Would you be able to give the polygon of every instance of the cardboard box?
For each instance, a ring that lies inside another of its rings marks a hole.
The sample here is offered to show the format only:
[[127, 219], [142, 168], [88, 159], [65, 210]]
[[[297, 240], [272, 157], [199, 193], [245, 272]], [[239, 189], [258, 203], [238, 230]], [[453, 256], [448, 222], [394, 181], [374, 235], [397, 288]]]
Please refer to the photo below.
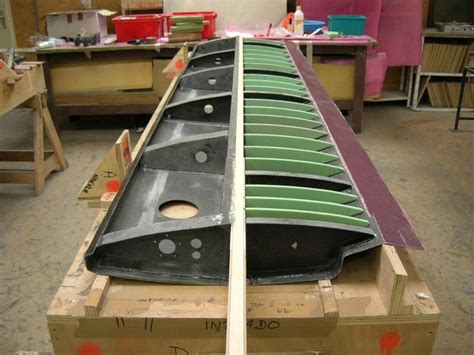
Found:
[[108, 17], [116, 13], [108, 10], [80, 10], [78, 11], [71, 11], [50, 13], [46, 16], [47, 30], [49, 37], [59, 38], [63, 37], [72, 38], [76, 37], [80, 33], [85, 30], [86, 31], [85, 36], [91, 36], [99, 33], [101, 38], [107, 35], [107, 17]]
[[354, 95], [354, 77], [355, 69], [354, 65], [344, 65], [320, 63], [313, 63], [313, 68], [316, 74], [331, 98], [335, 100], [352, 100]]

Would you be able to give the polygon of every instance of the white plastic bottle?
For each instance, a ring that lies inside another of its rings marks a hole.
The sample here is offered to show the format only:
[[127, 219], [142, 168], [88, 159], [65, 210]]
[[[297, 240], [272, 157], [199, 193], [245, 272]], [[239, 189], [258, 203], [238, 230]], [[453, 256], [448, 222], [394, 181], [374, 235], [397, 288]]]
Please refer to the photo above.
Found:
[[301, 6], [297, 6], [297, 9], [295, 13], [294, 14], [294, 35], [297, 36], [303, 36], [304, 32], [304, 15], [301, 9]]

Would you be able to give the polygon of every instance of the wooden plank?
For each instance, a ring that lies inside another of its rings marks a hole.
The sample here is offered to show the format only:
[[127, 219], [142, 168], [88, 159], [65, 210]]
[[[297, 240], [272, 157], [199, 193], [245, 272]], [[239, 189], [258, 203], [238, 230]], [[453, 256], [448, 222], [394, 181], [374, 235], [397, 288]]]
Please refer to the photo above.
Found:
[[60, 94], [54, 95], [54, 99], [55, 105], [60, 106], [98, 105], [113, 105], [122, 104], [135, 105], [147, 105], [151, 104], [158, 105], [160, 94], [154, 91], [126, 92], [128, 91], [114, 91], [112, 92], [103, 92], [67, 94]]
[[237, 48], [239, 68], [238, 75], [234, 80], [238, 80], [238, 87], [236, 104], [237, 108], [235, 120], [235, 151], [233, 173], [232, 205], [231, 215], [233, 212], [234, 218], [231, 226], [230, 239], [229, 276], [227, 325], [226, 350], [227, 354], [247, 354], [247, 348], [246, 301], [246, 245], [245, 200], [245, 171], [244, 148], [244, 116], [243, 73], [243, 38], [239, 36], [237, 42]]
[[153, 84], [152, 79], [152, 58], [94, 58], [86, 61], [67, 61], [56, 63], [51, 63], [51, 67], [52, 85], [54, 89], [54, 94], [80, 93], [123, 90], [138, 89], [151, 89]]
[[40, 96], [36, 95], [32, 101], [32, 106], [35, 110], [34, 111], [34, 150], [35, 172], [35, 187], [36, 195], [40, 195], [44, 190], [45, 186], [44, 163], [44, 127], [42, 113], [42, 105]]
[[337, 306], [337, 303], [335, 297], [334, 291], [330, 280], [319, 280], [318, 283], [320, 289], [321, 295], [321, 299], [323, 304], [324, 314], [325, 317], [338, 317], [339, 313]]
[[62, 170], [67, 169], [68, 165], [63, 149], [62, 144], [53, 121], [49, 110], [47, 106], [46, 97], [42, 94], [40, 98], [41, 102], [40, 107], [41, 112], [40, 113], [44, 122], [45, 127], [47, 135], [55, 154], [55, 156]]
[[407, 273], [398, 255], [396, 250], [393, 246], [383, 245], [379, 250], [379, 254], [376, 260], [376, 271], [377, 269], [376, 279], [381, 299], [385, 306], [389, 315], [393, 315], [400, 314], [403, 307], [407, 277]]
[[11, 171], [0, 171], [0, 183], [8, 183], [27, 184], [31, 184], [35, 182], [35, 177], [34, 172], [18, 171], [13, 170]]
[[101, 306], [107, 291], [108, 291], [110, 284], [110, 277], [102, 275], [97, 275], [93, 283], [85, 302], [84, 307], [85, 315], [95, 317], [99, 315]]
[[54, 154], [44, 161], [43, 173], [45, 177], [45, 178], [52, 172], [60, 169], [60, 165], [59, 165], [57, 157]]
[[[33, 162], [34, 160], [34, 152], [31, 150], [2, 150], [4, 151], [0, 151], [0, 161], [5, 162], [5, 161], [14, 162]], [[44, 154], [44, 160], [45, 160], [55, 153], [51, 151], [45, 151]]]

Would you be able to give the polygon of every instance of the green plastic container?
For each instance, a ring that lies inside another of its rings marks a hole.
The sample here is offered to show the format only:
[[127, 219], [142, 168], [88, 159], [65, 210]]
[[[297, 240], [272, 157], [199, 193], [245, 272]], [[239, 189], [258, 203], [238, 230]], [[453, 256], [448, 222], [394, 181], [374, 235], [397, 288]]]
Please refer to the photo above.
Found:
[[363, 35], [365, 32], [366, 18], [365, 16], [347, 15], [329, 15], [328, 18], [328, 27], [329, 31], [333, 31], [341, 33], [345, 35]]

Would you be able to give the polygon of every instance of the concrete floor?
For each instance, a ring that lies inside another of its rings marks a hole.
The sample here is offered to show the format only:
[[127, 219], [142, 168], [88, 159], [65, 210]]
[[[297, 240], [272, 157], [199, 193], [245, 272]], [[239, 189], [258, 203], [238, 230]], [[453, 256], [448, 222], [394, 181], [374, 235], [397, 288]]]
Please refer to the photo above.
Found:
[[[473, 241], [474, 219], [474, 122], [462, 122], [463, 133], [453, 134], [447, 129], [452, 126], [452, 114], [430, 113], [415, 113], [402, 107], [390, 105], [367, 106], [363, 133], [358, 136], [389, 187], [407, 212], [426, 248], [426, 252], [413, 252], [421, 272], [431, 289], [442, 311], [442, 316], [434, 354], [472, 354], [474, 350], [473, 317], [474, 283]], [[96, 121], [70, 123], [62, 133], [62, 139], [70, 166], [67, 171], [54, 174], [48, 179], [45, 194], [35, 198], [31, 188], [0, 186], [0, 354], [10, 354], [19, 350], [52, 351], [46, 324], [45, 314], [54, 294], [97, 212], [76, 201], [76, 194], [118, 136], [123, 128], [132, 128], [134, 141], [137, 137], [131, 120], [103, 118]], [[16, 112], [0, 122], [0, 148], [26, 146], [31, 136], [31, 124], [26, 112]]]

